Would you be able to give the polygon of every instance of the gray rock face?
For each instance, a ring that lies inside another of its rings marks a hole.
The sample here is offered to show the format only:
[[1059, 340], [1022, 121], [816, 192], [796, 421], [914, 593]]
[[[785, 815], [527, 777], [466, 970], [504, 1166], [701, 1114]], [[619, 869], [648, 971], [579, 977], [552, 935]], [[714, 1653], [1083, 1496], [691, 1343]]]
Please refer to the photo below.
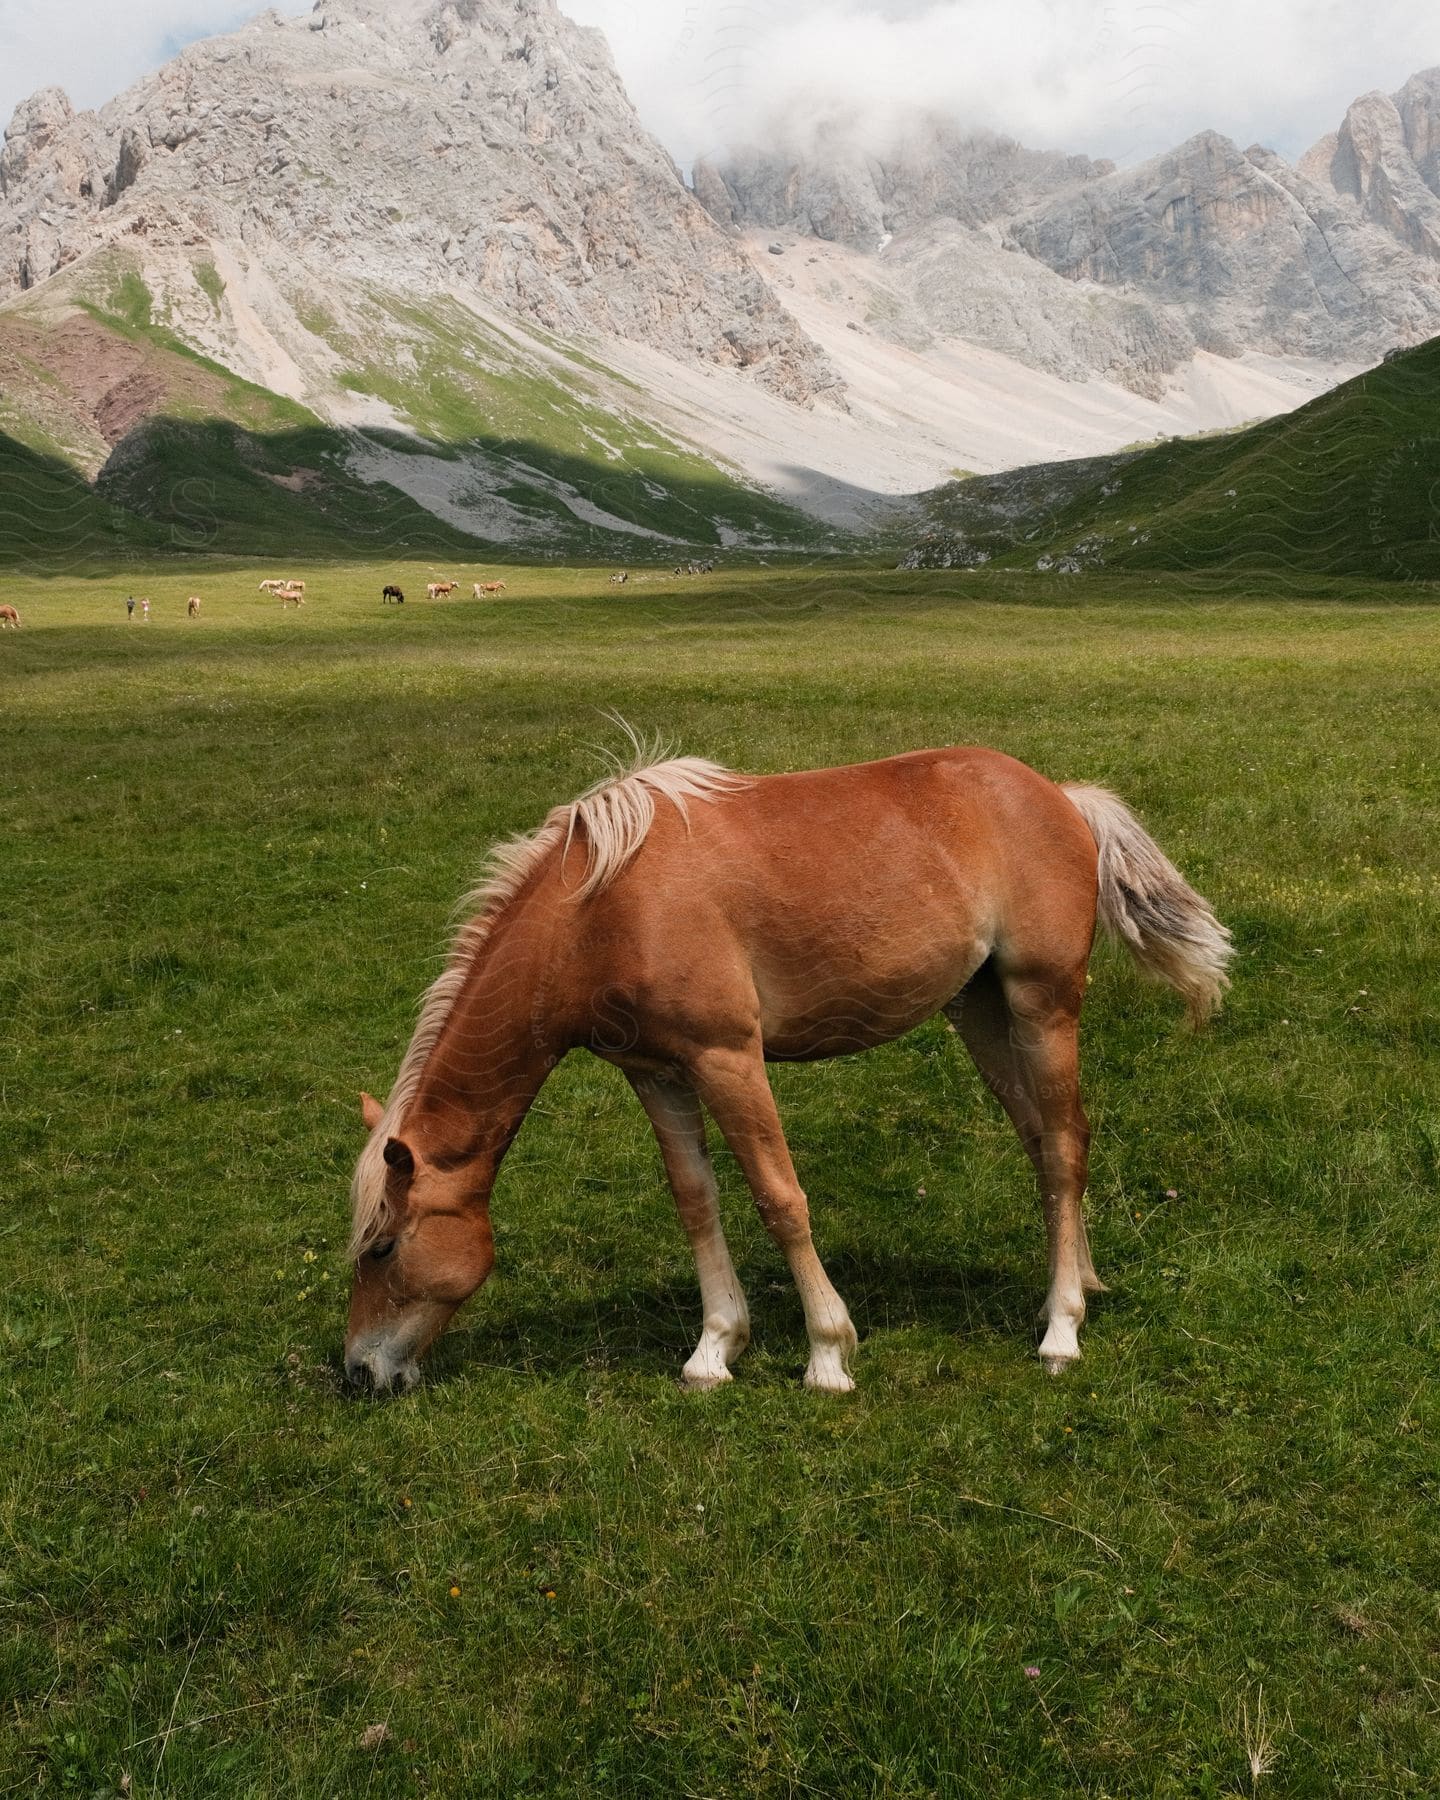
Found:
[[855, 144], [843, 122], [824, 126], [799, 154], [743, 149], [720, 165], [703, 162], [695, 170], [695, 193], [723, 222], [760, 228], [784, 228], [870, 251], [882, 240], [943, 217], [973, 227], [1000, 218], [1048, 193], [1065, 190], [1109, 172], [1112, 165], [1083, 158], [1031, 151], [1008, 139], [960, 133], [942, 121], [931, 119], [912, 124], [895, 145], [878, 154]]
[[961, 137], [941, 126], [912, 129], [886, 157], [860, 154], [838, 130], [820, 134], [803, 152], [748, 150], [696, 171], [695, 193], [721, 222], [735, 227], [790, 230], [882, 254], [888, 281], [904, 292], [906, 342], [927, 331], [983, 343], [1070, 379], [1101, 373], [1151, 393], [1200, 349], [1231, 357], [1250, 351], [1354, 363], [1440, 332], [1440, 77], [1440, 68], [1416, 76], [1393, 98], [1375, 94], [1356, 101], [1341, 129], [1295, 166], [1260, 146], [1244, 151], [1217, 133], [1203, 133], [1166, 155], [1125, 171], [994, 140]]
[[1400, 342], [1416, 342], [1440, 330], [1440, 281], [1403, 256], [1360, 213], [1267, 150], [1242, 151], [1220, 135], [1207, 132], [1160, 158], [1057, 199], [1009, 222], [1009, 236], [1020, 248], [1064, 276], [1135, 293], [1169, 310], [1202, 347], [1227, 355], [1252, 350], [1336, 359], [1375, 359]]
[[1394, 98], [1374, 92], [1354, 102], [1339, 132], [1306, 158], [1306, 169], [1354, 203], [1362, 215], [1423, 257], [1440, 263], [1440, 69], [1414, 77]]
[[326, 0], [305, 20], [266, 14], [233, 36], [199, 42], [98, 113], [75, 115], [61, 91], [50, 88], [19, 107], [0, 153], [0, 300], [35, 285], [98, 246], [118, 239], [169, 247], [221, 242], [293, 258], [306, 269], [420, 294], [455, 282], [557, 334], [613, 333], [687, 357], [750, 370], [766, 387], [805, 404], [838, 386], [833, 371], [734, 243], [687, 190], [670, 158], [640, 125], [600, 34], [576, 26], [545, 0]]

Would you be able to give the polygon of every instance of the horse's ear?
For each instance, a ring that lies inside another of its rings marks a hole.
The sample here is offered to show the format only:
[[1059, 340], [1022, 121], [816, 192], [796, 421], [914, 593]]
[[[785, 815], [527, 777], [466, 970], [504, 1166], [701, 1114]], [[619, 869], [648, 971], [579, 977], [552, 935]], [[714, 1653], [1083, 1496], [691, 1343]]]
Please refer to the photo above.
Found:
[[404, 1176], [412, 1176], [415, 1172], [415, 1158], [409, 1147], [401, 1139], [391, 1137], [387, 1143], [383, 1152], [384, 1161], [389, 1168]]
[[384, 1115], [384, 1107], [369, 1093], [362, 1092], [360, 1098], [363, 1121], [368, 1131], [373, 1132], [379, 1125]]

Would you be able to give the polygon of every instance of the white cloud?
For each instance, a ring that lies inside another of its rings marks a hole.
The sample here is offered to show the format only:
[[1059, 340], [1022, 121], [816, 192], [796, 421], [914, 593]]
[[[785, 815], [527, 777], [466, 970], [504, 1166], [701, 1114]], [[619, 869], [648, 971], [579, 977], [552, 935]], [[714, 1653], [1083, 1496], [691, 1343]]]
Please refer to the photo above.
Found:
[[1440, 12], [1415, 0], [787, 0], [783, 8], [760, 0], [560, 0], [563, 11], [605, 30], [640, 111], [682, 162], [756, 132], [776, 117], [793, 125], [832, 111], [873, 124], [919, 109], [938, 109], [972, 127], [1009, 132], [1035, 148], [1060, 148], [1132, 162], [1210, 126], [1247, 144], [1257, 139], [1294, 155], [1339, 123], [1350, 101], [1367, 88], [1396, 89], [1414, 71], [1440, 62]]
[[[1420, 0], [559, 0], [570, 16], [605, 29], [641, 114], [682, 163], [747, 136], [775, 116], [795, 124], [831, 111], [879, 126], [898, 113], [937, 108], [970, 126], [1010, 132], [1031, 145], [1135, 160], [1210, 125], [1246, 143], [1258, 138], [1294, 155], [1339, 121], [1350, 100], [1369, 87], [1392, 90], [1417, 69], [1440, 62], [1440, 11]], [[0, 122], [34, 88], [58, 82], [78, 106], [100, 105], [194, 37], [233, 28], [258, 8], [250, 0], [0, 0]], [[281, 12], [304, 13], [312, 0], [279, 0]]]

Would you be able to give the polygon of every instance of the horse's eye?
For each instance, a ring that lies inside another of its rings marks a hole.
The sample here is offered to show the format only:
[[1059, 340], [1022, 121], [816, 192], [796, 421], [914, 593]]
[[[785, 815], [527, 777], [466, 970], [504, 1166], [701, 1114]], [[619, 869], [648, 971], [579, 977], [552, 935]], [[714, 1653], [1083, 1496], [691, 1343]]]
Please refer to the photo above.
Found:
[[371, 1258], [376, 1261], [382, 1261], [391, 1255], [395, 1247], [395, 1239], [376, 1245], [370, 1252]]

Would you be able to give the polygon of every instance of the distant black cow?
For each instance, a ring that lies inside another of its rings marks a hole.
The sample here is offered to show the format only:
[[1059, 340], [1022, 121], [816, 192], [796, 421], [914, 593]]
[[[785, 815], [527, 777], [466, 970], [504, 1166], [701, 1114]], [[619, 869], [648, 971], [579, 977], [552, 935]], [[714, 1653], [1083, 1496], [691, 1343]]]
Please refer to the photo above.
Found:
[[388, 585], [383, 589], [382, 601], [386, 603], [392, 602], [401, 604], [405, 603], [405, 596], [402, 590], [396, 586]]

